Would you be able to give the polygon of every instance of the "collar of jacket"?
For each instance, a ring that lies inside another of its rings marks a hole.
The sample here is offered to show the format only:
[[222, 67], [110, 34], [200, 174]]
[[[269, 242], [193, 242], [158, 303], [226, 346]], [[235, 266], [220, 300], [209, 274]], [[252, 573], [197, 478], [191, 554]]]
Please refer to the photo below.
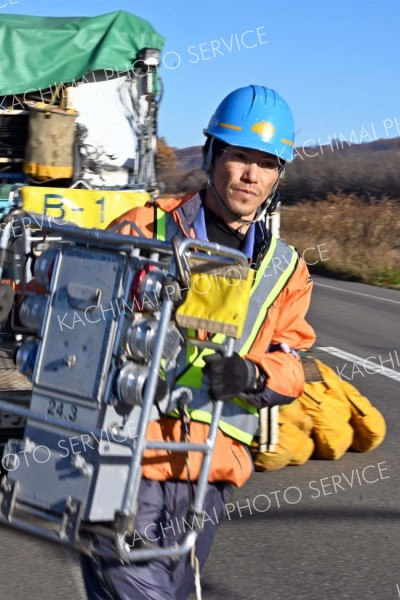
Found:
[[155, 204], [163, 211], [171, 214], [183, 233], [187, 237], [194, 237], [193, 225], [202, 202], [199, 192], [192, 194], [194, 193], [187, 194], [180, 198], [158, 198]]

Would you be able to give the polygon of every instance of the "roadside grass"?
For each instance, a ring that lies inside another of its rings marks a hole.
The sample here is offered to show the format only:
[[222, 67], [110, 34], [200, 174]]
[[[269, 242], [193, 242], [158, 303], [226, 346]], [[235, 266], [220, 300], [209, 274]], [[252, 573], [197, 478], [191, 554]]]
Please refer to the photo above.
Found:
[[353, 195], [346, 195], [342, 193], [331, 193], [326, 200], [306, 202], [293, 206], [283, 208], [281, 212], [281, 237], [297, 248], [304, 256], [311, 272], [334, 277], [362, 282], [384, 287], [400, 289], [400, 200], [384, 199], [366, 202]]

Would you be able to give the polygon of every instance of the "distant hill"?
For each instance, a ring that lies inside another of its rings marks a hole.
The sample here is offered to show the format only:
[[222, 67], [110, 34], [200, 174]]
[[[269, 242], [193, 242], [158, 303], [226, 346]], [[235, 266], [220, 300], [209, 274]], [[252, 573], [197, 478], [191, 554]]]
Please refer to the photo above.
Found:
[[177, 168], [182, 171], [189, 171], [194, 169], [201, 168], [202, 158], [202, 146], [190, 146], [192, 147], [177, 149], [178, 148], [173, 148], [177, 157]]
[[[336, 139], [332, 141], [332, 145], [296, 148], [297, 156], [293, 164], [289, 165], [286, 171], [285, 179], [281, 186], [281, 197], [284, 202], [293, 203], [306, 199], [323, 199], [333, 192], [342, 192], [346, 194], [354, 194], [359, 197], [370, 200], [384, 197], [400, 199], [400, 137], [359, 143], [355, 140]], [[185, 191], [191, 191], [191, 186], [197, 187], [202, 179], [201, 170], [201, 146], [193, 146], [186, 148], [173, 148], [177, 158], [177, 162], [173, 180], [176, 192], [181, 188]]]
[[[382, 138], [375, 141], [359, 144], [351, 143], [351, 140], [333, 140], [332, 145], [310, 146], [304, 149], [300, 145], [297, 149], [299, 153], [303, 154], [305, 159], [307, 154], [313, 154], [312, 149], [319, 149], [319, 154], [333, 153], [339, 151], [346, 151], [351, 148], [355, 151], [363, 154], [371, 152], [388, 151], [400, 150], [400, 137], [386, 139]], [[197, 168], [201, 168], [202, 156], [202, 146], [193, 146], [184, 148], [173, 148], [178, 160], [177, 167], [181, 170], [191, 170]]]

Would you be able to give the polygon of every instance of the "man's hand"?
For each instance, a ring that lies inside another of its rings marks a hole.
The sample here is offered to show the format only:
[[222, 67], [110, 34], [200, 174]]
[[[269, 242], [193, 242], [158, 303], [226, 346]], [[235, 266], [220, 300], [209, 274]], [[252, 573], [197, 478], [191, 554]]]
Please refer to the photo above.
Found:
[[210, 395], [212, 400], [228, 400], [242, 393], [251, 391], [255, 387], [257, 373], [256, 368], [253, 362], [242, 358], [236, 352], [230, 357], [223, 358], [218, 354], [207, 355], [203, 358], [206, 364], [202, 372], [209, 378], [210, 384]]

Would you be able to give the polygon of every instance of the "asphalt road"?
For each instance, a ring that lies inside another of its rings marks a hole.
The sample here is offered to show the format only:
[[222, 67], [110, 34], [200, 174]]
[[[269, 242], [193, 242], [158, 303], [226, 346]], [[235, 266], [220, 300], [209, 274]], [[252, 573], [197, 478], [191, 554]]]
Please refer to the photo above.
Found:
[[400, 382], [373, 371], [383, 371], [368, 363], [356, 365], [319, 349], [332, 347], [374, 362], [400, 374], [400, 292], [359, 284], [315, 277], [315, 289], [309, 319], [319, 336], [313, 354], [346, 377], [381, 410], [387, 421], [388, 431], [384, 443], [373, 452], [364, 454], [348, 453], [338, 461], [309, 461], [301, 467], [288, 467], [273, 473], [256, 473], [247, 485], [235, 493], [231, 518], [222, 525], [210, 559], [203, 573], [204, 596], [208, 600], [215, 600], [224, 597], [234, 600], [336, 600], [348, 598], [354, 600], [393, 600], [400, 597], [400, 574], [398, 556], [400, 545], [400, 465], [400, 392]]
[[[348, 453], [336, 462], [311, 460], [301, 467], [287, 467], [274, 473], [256, 473], [245, 487], [236, 491], [227, 508], [227, 518], [221, 526], [211, 555], [202, 575], [203, 600], [218, 600], [222, 597], [232, 600], [337, 600], [347, 598], [357, 600], [393, 600], [400, 597], [400, 572], [397, 552], [400, 546], [399, 466], [400, 368], [400, 292], [317, 277], [315, 291], [309, 318], [318, 333], [318, 341], [312, 353], [345, 376], [382, 411], [386, 418], [388, 430], [385, 442], [375, 451], [365, 454]], [[2, 527], [0, 551], [0, 597], [16, 600], [80, 600], [84, 598], [79, 572], [73, 555], [55, 545], [40, 541]]]

